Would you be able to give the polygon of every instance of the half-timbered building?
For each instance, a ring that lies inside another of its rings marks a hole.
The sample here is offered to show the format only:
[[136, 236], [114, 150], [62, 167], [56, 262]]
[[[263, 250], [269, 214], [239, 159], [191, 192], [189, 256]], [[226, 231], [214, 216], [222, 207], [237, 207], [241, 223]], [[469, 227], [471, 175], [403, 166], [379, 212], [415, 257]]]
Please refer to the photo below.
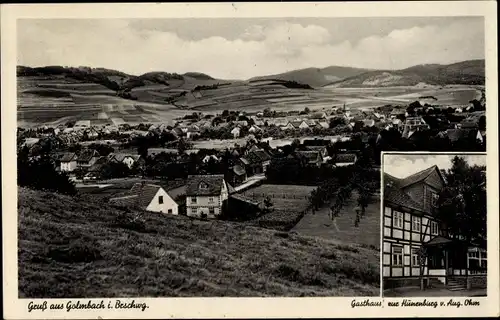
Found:
[[452, 289], [464, 289], [467, 283], [466, 277], [486, 273], [486, 249], [465, 242], [463, 237], [459, 235], [452, 236], [436, 216], [436, 203], [439, 198], [440, 191], [445, 187], [446, 182], [437, 165], [429, 168], [402, 179], [384, 173], [383, 216], [383, 237], [382, 270], [385, 288], [412, 285], [429, 285], [433, 283], [447, 285]]

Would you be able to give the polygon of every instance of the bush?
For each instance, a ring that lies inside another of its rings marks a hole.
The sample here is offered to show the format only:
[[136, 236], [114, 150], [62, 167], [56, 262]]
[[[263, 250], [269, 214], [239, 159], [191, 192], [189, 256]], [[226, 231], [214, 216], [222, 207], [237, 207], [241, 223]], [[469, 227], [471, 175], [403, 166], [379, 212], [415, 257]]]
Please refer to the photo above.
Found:
[[146, 232], [147, 229], [146, 226], [145, 220], [140, 217], [139, 215], [133, 216], [129, 215], [124, 212], [123, 213], [116, 217], [112, 223], [111, 222], [111, 226], [118, 228], [126, 229], [139, 232]]

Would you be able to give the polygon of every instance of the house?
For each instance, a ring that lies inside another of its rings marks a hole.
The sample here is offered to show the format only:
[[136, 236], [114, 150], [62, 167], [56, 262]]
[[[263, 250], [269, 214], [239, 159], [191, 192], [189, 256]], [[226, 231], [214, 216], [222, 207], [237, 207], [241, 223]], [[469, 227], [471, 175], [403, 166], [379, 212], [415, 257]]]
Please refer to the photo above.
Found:
[[178, 155], [179, 152], [178, 149], [166, 148], [149, 148], [148, 151], [148, 157], [154, 157], [162, 153], [173, 155]]
[[78, 122], [77, 120], [73, 127], [73, 130], [81, 130], [85, 129], [90, 128], [90, 120], [79, 120]]
[[[392, 288], [404, 285], [420, 285], [420, 277], [424, 278], [427, 284], [436, 281], [446, 285], [452, 280], [466, 276], [472, 272], [486, 272], [486, 250], [464, 242], [460, 236], [451, 238], [444, 226], [436, 216], [435, 206], [439, 198], [439, 193], [445, 187], [446, 182], [437, 166], [433, 166], [404, 178], [397, 178], [385, 173], [383, 180], [384, 187], [383, 206], [383, 278], [384, 288]], [[476, 267], [471, 269], [474, 263], [473, 259], [478, 259]]]
[[375, 124], [375, 120], [371, 119], [364, 119], [366, 120], [362, 120], [364, 126], [367, 127], [373, 127]]
[[248, 131], [252, 133], [260, 132], [263, 130], [260, 127], [254, 124], [254, 125], [251, 126]]
[[82, 151], [76, 160], [77, 162], [77, 167], [82, 168], [90, 168], [95, 162], [99, 157], [99, 155], [96, 150], [91, 149], [87, 149], [87, 150]]
[[77, 167], [77, 156], [74, 152], [72, 153], [65, 153], [59, 158], [60, 166], [60, 170], [64, 172], [70, 172], [74, 171]]
[[295, 129], [305, 129], [309, 128], [309, 125], [303, 120], [298, 120], [294, 121], [290, 121], [289, 124], [291, 124], [294, 130]]
[[86, 128], [85, 132], [87, 136], [87, 137], [92, 138], [97, 138], [99, 136], [99, 132], [93, 127], [91, 127], [87, 129]]
[[279, 126], [281, 127], [281, 130], [294, 130], [295, 128], [291, 122], [288, 122], [284, 125]]
[[324, 158], [328, 156], [328, 151], [326, 147], [327, 146], [318, 145], [320, 146], [314, 145], [307, 145], [309, 146], [305, 146], [306, 151], [315, 151], [320, 152], [321, 156]]
[[247, 180], [247, 176], [245, 168], [241, 165], [234, 165], [230, 170], [229, 174], [230, 178], [230, 182], [231, 182], [233, 186], [237, 186], [243, 183]]
[[240, 131], [241, 131], [240, 127], [236, 127], [232, 129], [230, 133], [233, 135], [233, 138], [238, 138], [240, 135]]
[[327, 116], [325, 112], [314, 112], [309, 115], [310, 120], [311, 119], [317, 119], [315, 120], [326, 119], [327, 117]]
[[202, 160], [203, 163], [207, 163], [212, 160], [213, 161], [218, 162], [221, 160], [215, 155], [209, 155], [205, 156]]
[[169, 194], [160, 185], [141, 183], [136, 183], [126, 195], [120, 197], [110, 198], [110, 203], [121, 206], [132, 207], [136, 207], [147, 211], [156, 212], [167, 214], [178, 215], [178, 205]]
[[239, 126], [246, 127], [248, 126], [248, 121], [244, 120], [239, 120], [241, 121], [234, 121], [234, 125], [235, 124]]
[[196, 126], [191, 126], [193, 127], [189, 127], [186, 133], [186, 137], [189, 139], [192, 139], [196, 137], [200, 136], [200, 131], [198, 127]]
[[229, 195], [228, 186], [224, 178], [224, 175], [193, 175], [188, 177], [186, 188], [186, 205], [187, 215], [192, 217], [207, 218], [216, 218], [221, 214]]
[[413, 133], [416, 131], [426, 130], [430, 129], [429, 125], [426, 123], [422, 117], [407, 117], [405, 123], [402, 136], [403, 138], [407, 138]]
[[445, 131], [443, 131], [438, 134], [441, 137], [448, 137], [451, 142], [455, 143], [459, 141], [464, 141], [474, 143], [484, 143], [484, 136], [479, 129], [448, 129]]
[[271, 160], [271, 158], [268, 153], [263, 150], [257, 150], [255, 151], [251, 151], [242, 157], [240, 159], [241, 164], [245, 169], [247, 176], [252, 176], [256, 174], [260, 174], [266, 172]]
[[300, 158], [301, 158], [305, 165], [311, 166], [315, 166], [320, 167], [323, 162], [323, 158], [320, 151], [296, 151], [296, 155]]
[[120, 153], [110, 153], [107, 158], [108, 158], [108, 161], [113, 162], [123, 163], [127, 165], [129, 169], [132, 168], [135, 163], [139, 161], [143, 161], [142, 157], [139, 155], [128, 154]]
[[357, 158], [356, 154], [352, 153], [340, 153], [333, 156], [333, 160], [334, 165], [338, 167], [343, 166], [347, 166], [356, 164]]
[[318, 127], [325, 129], [329, 129], [330, 125], [329, 126], [329, 122], [325, 121], [319, 121], [318, 123]]

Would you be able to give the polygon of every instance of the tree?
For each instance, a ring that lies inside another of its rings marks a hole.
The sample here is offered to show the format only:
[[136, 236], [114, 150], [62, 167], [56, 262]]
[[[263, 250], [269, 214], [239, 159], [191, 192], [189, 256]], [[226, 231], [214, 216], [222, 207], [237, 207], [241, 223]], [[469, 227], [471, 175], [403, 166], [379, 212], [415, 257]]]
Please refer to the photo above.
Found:
[[264, 200], [265, 211], [268, 212], [270, 212], [272, 210], [273, 204], [270, 197], [268, 195]]
[[306, 114], [310, 113], [310, 109], [307, 107], [304, 108], [304, 113]]
[[483, 242], [486, 238], [486, 190], [484, 186], [485, 182], [485, 166], [470, 166], [465, 159], [456, 155], [452, 160], [452, 167], [444, 174], [447, 184], [440, 194], [437, 203], [437, 215], [453, 236], [462, 235], [468, 242], [475, 241]]
[[178, 147], [178, 152], [180, 155], [184, 154], [185, 151], [191, 148], [191, 144], [187, 141], [181, 138], [180, 140], [179, 138], [177, 149]]
[[336, 128], [334, 127], [346, 125], [346, 122], [344, 118], [339, 117], [335, 117], [330, 119], [329, 127], [332, 128]]
[[478, 122], [478, 126], [479, 130], [486, 130], [486, 118], [483, 114], [479, 119]]

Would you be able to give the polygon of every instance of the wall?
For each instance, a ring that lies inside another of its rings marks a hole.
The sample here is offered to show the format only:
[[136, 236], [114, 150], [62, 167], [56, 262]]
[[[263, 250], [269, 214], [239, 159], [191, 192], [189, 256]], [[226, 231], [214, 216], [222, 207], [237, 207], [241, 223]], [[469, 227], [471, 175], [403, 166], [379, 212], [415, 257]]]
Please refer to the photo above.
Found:
[[76, 161], [73, 161], [69, 162], [61, 162], [61, 171], [65, 171], [70, 172], [76, 169], [77, 165]]
[[470, 289], [486, 289], [487, 287], [487, 279], [486, 275], [481, 275], [483, 276], [472, 276], [468, 277], [467, 282], [467, 288]]
[[[168, 214], [170, 208], [171, 210], [173, 215], [178, 215], [178, 206], [176, 202], [172, 199], [164, 189], [160, 188], [157, 193], [153, 198], [151, 202], [146, 209], [148, 211], [158, 212]], [[163, 195], [163, 204], [159, 204], [159, 197]]]

